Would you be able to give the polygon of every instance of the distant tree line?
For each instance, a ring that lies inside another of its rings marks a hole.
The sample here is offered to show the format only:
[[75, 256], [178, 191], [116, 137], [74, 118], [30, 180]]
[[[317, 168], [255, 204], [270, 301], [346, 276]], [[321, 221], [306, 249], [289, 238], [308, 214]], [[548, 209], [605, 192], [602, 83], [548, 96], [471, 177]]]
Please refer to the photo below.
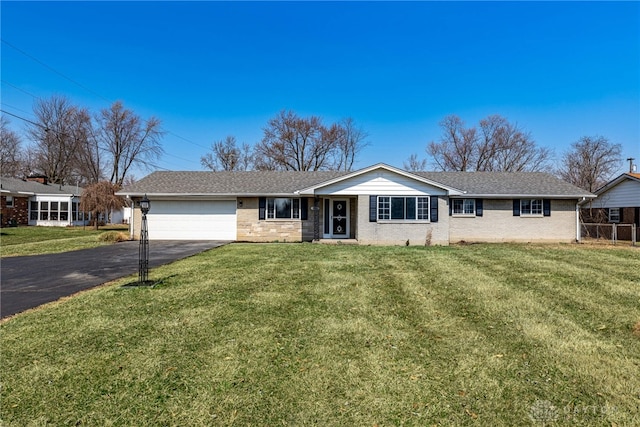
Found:
[[103, 213], [108, 216], [112, 210], [121, 208], [125, 201], [114, 194], [128, 181], [134, 180], [131, 172], [135, 167], [150, 168], [163, 152], [161, 142], [163, 134], [160, 121], [155, 116], [145, 120], [118, 101], [95, 114], [91, 114], [88, 109], [75, 105], [65, 96], [53, 96], [47, 99], [40, 99], [35, 102], [33, 108], [34, 121], [26, 120], [25, 134], [31, 144], [23, 146], [21, 137], [8, 127], [9, 123], [5, 116], [0, 117], [0, 170], [3, 176], [23, 178], [33, 174], [44, 175], [51, 184], [74, 184], [84, 187], [80, 203], [82, 211], [92, 213], [96, 227], [98, 214]]
[[53, 184], [76, 184], [84, 186], [105, 180], [118, 187], [122, 186], [131, 175], [131, 170], [137, 167], [149, 169], [162, 153], [161, 141], [163, 134], [160, 121], [155, 116], [145, 120], [118, 101], [94, 114], [87, 109], [74, 104], [67, 97], [55, 95], [47, 99], [38, 99], [33, 106], [34, 120], [26, 120], [25, 136], [29, 141], [29, 145], [23, 146], [21, 137], [8, 127], [8, 119], [3, 115], [0, 119], [0, 166], [3, 176], [25, 177], [31, 174], [43, 174]]
[[234, 136], [227, 136], [226, 139], [214, 142], [211, 147], [211, 151], [201, 157], [201, 164], [207, 169], [228, 171], [241, 170], [282, 170], [305, 171], [332, 170], [352, 170], [358, 155], [367, 144], [366, 139], [368, 135], [352, 118], [347, 118], [335, 123], [325, 125], [319, 116], [302, 117], [291, 111], [283, 110], [271, 119], [263, 129], [263, 138], [253, 146], [246, 143], [239, 144]]
[[[534, 172], [541, 171], [553, 173], [568, 182], [586, 190], [592, 192], [604, 185], [619, 168], [622, 162], [621, 145], [612, 143], [607, 138], [600, 136], [583, 136], [565, 152], [559, 162], [554, 163], [554, 153], [550, 149], [538, 146], [530, 133], [499, 115], [492, 115], [479, 121], [478, 126], [467, 127], [462, 119], [455, 115], [448, 115], [439, 124], [442, 132], [439, 140], [429, 142], [426, 147], [426, 152], [436, 169], [444, 171], [469, 171]], [[412, 171], [426, 170], [428, 159], [412, 154], [404, 163], [405, 169]]]
[[[154, 117], [144, 119], [118, 101], [94, 114], [59, 95], [34, 102], [33, 113], [35, 120], [26, 120], [25, 136], [30, 143], [23, 147], [23, 137], [10, 129], [8, 119], [0, 115], [0, 170], [3, 176], [23, 177], [32, 173], [45, 174], [52, 183], [89, 186], [106, 180], [116, 191], [128, 182], [133, 182], [132, 169], [152, 169], [163, 152], [161, 141], [164, 134], [160, 120]], [[573, 143], [558, 162], [554, 162], [554, 151], [537, 145], [531, 134], [519, 125], [499, 115], [491, 115], [483, 119], [475, 126], [467, 126], [459, 116], [449, 114], [440, 121], [441, 136], [426, 145], [426, 159], [414, 153], [404, 163], [404, 168], [410, 171], [426, 170], [428, 165], [443, 171], [546, 171], [589, 191], [594, 191], [608, 181], [622, 164], [621, 146], [601, 136], [584, 136]], [[272, 170], [314, 171], [321, 170], [352, 170], [362, 150], [369, 144], [367, 132], [350, 117], [328, 124], [320, 116], [303, 117], [290, 110], [282, 110], [266, 122], [261, 140], [253, 144], [241, 143], [232, 135], [212, 143], [209, 151], [199, 159], [203, 167], [215, 171]], [[106, 192], [103, 185], [99, 192]]]

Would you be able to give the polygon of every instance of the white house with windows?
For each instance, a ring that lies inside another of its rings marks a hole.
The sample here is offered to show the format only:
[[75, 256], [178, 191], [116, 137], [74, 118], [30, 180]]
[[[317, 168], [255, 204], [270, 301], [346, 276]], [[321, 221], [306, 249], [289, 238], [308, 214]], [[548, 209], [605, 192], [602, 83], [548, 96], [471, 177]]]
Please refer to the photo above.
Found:
[[137, 203], [145, 194], [152, 201], [148, 217], [149, 239], [226, 240], [259, 242], [288, 241], [349, 240], [360, 244], [443, 245], [459, 241], [524, 242], [570, 242], [580, 239], [578, 203], [595, 196], [547, 173], [451, 172], [410, 172], [383, 164], [378, 164], [353, 172], [335, 171], [155, 172], [117, 193], [132, 200], [131, 236], [139, 236], [141, 215]]
[[79, 208], [80, 196], [82, 189], [76, 186], [67, 186], [55, 184], [49, 184], [44, 177], [36, 176], [26, 180], [4, 177], [0, 181], [2, 201], [2, 226], [13, 225], [62, 226], [73, 226], [86, 224], [84, 215]]
[[622, 225], [617, 232], [619, 240], [631, 240], [632, 226], [635, 226], [638, 238], [640, 238], [640, 173], [629, 172], [622, 174], [610, 181], [595, 192], [597, 198], [582, 204], [582, 218], [585, 223], [593, 224], [598, 223]]

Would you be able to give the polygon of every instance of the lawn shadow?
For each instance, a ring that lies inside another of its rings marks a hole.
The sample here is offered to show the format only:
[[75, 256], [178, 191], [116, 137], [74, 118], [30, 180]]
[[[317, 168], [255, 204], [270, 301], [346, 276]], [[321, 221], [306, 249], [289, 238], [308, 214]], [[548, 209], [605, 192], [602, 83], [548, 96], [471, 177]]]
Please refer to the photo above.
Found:
[[158, 286], [163, 284], [165, 280], [168, 280], [178, 275], [174, 274], [159, 279], [153, 280], [140, 281], [130, 282], [121, 286], [121, 288], [127, 289], [128, 288], [154, 288]]

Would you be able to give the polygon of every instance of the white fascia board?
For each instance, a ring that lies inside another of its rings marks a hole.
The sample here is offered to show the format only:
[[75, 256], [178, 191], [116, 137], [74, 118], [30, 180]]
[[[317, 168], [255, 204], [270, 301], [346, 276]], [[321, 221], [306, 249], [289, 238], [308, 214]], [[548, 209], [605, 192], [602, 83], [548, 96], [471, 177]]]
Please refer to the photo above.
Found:
[[623, 174], [605, 184], [605, 185], [594, 191], [595, 195], [599, 195], [605, 192], [619, 184], [621, 182], [627, 179], [638, 181], [640, 182], [640, 179], [637, 178], [627, 173], [623, 173]]
[[301, 190], [296, 193], [303, 195], [314, 195], [317, 190], [326, 186], [352, 178], [375, 170], [382, 169], [401, 175], [414, 180], [420, 182], [445, 190], [451, 195], [464, 194], [461, 190], [441, 184], [441, 183], [427, 179], [404, 170], [393, 167], [383, 163], [379, 163], [374, 165], [358, 170], [346, 175], [341, 176]]
[[592, 195], [587, 195], [583, 194], [577, 195], [563, 195], [551, 194], [553, 195], [545, 194], [478, 194], [462, 194], [456, 197], [456, 195], [452, 195], [452, 198], [473, 198], [496, 199], [507, 199], [534, 198], [559, 199], [574, 199], [595, 198], [598, 196]]
[[300, 195], [297, 193], [221, 193], [161, 193], [137, 192], [133, 193], [127, 192], [117, 192], [116, 195], [121, 196], [125, 196], [131, 198], [148, 196], [147, 197], [178, 198], [199, 198], [203, 199], [207, 198], [224, 199], [243, 197], [294, 197]]

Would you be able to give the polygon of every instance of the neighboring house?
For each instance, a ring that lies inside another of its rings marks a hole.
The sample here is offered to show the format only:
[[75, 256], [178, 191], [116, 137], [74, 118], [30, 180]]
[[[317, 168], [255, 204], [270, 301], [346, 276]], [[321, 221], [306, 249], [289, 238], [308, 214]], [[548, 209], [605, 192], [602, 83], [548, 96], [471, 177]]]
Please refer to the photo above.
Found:
[[84, 225], [83, 216], [79, 209], [80, 193], [82, 189], [75, 186], [63, 186], [56, 184], [49, 184], [44, 176], [36, 176], [23, 180], [14, 178], [0, 177], [1, 226], [18, 225], [61, 226]]
[[571, 242], [579, 239], [579, 219], [578, 202], [595, 196], [548, 174], [534, 173], [449, 172], [408, 172], [382, 163], [353, 172], [321, 171], [315, 172], [273, 171], [221, 172], [155, 172], [117, 193], [134, 201], [130, 230], [133, 237], [138, 239], [141, 223], [141, 214], [137, 203], [146, 194], [152, 204], [147, 216], [149, 239], [214, 240], [229, 240], [259, 242], [293, 242], [332, 239], [351, 239], [361, 244], [444, 245], [460, 241], [515, 242]]
[[[598, 198], [582, 204], [582, 222], [589, 223], [626, 224], [640, 227], [640, 173], [623, 173], [594, 192]], [[618, 227], [617, 234], [617, 238], [621, 240], [631, 240], [631, 227]]]

